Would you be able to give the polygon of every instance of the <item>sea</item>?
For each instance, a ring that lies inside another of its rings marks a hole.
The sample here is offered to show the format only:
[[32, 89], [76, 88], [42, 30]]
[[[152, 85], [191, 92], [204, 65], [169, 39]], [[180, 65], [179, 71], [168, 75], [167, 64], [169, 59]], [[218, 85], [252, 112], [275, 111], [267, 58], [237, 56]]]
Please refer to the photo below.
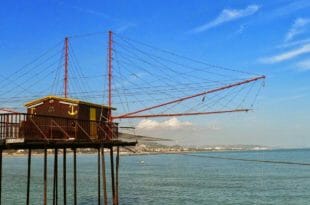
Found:
[[[121, 156], [120, 160], [119, 191], [119, 204], [130, 205], [192, 205], [217, 204], [221, 205], [230, 204], [240, 205], [257, 204], [277, 204], [306, 205], [310, 204], [310, 165], [269, 163], [257, 161], [243, 161], [226, 159], [208, 158], [208, 156], [231, 158], [276, 161], [284, 161], [306, 163], [310, 163], [310, 149], [291, 149], [285, 150], [237, 151], [215, 152], [203, 152], [184, 154], [166, 154]], [[27, 156], [4, 156], [3, 161], [2, 194], [2, 205], [26, 204], [27, 173]], [[78, 204], [85, 205], [98, 204], [97, 154], [78, 154], [78, 163], [77, 184]], [[43, 204], [43, 158], [40, 154], [32, 157], [30, 196], [30, 204]], [[73, 185], [72, 154], [67, 155], [67, 204], [73, 204]], [[48, 159], [48, 204], [52, 204], [53, 164], [53, 158], [51, 154]], [[59, 154], [58, 195], [58, 204], [63, 204], [62, 156]], [[108, 177], [108, 192], [109, 202], [111, 199], [111, 181]], [[110, 176], [109, 159], [106, 155], [107, 169], [107, 175]]]

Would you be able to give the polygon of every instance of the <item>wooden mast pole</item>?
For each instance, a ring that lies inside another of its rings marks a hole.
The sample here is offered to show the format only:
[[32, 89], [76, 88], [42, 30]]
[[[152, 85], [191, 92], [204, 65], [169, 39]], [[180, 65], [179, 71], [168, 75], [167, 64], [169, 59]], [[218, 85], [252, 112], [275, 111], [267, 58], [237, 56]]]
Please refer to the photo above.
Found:
[[69, 50], [68, 45], [68, 37], [65, 37], [65, 46], [64, 44], [65, 50], [65, 54], [64, 58], [65, 56], [64, 69], [64, 95], [66, 99], [68, 96], [68, 48]]
[[[68, 37], [65, 37], [65, 55], [64, 70], [65, 68], [64, 77], [64, 95], [66, 99], [68, 96], [68, 52], [69, 48], [68, 43], [69, 40]], [[63, 150], [63, 187], [63, 195], [64, 205], [66, 205], [67, 201], [66, 197], [67, 193], [66, 192], [66, 147], [64, 147]]]
[[[108, 107], [109, 105], [108, 114], [108, 120], [109, 124], [112, 123], [112, 108], [111, 110], [112, 104], [112, 33], [113, 35], [112, 31], [109, 31], [108, 54]], [[111, 137], [112, 139], [112, 135], [108, 137]]]
[[[109, 34], [108, 49], [108, 107], [109, 105], [108, 112], [108, 124], [109, 130], [108, 139], [111, 140], [112, 140], [113, 136], [113, 127], [112, 108], [112, 47], [113, 39], [112, 35], [113, 35], [112, 31], [109, 31], [108, 34]], [[115, 184], [114, 167], [113, 146], [111, 146], [110, 149], [110, 153], [111, 173], [111, 177], [112, 193], [112, 197], [113, 205], [116, 205], [117, 201], [116, 189]]]

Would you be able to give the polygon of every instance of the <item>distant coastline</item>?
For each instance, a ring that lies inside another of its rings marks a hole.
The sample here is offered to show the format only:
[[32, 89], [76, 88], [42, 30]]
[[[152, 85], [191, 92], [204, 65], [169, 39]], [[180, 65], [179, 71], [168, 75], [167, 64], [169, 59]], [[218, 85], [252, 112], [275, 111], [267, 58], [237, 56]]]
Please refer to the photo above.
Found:
[[[136, 147], [128, 148], [120, 148], [120, 155], [130, 155], [128, 156], [136, 155], [144, 155], [167, 154], [184, 153], [193, 152], [212, 152], [235, 151], [255, 151], [272, 150], [271, 147], [255, 145], [212, 145], [196, 147], [187, 147], [178, 145], [170, 146], [164, 145], [157, 143], [139, 143]], [[26, 150], [7, 150], [3, 152], [3, 156], [24, 156], [29, 152]], [[77, 149], [77, 153], [89, 154], [93, 154], [98, 151], [95, 149]], [[33, 150], [32, 153], [34, 155], [43, 155], [43, 149], [41, 150]], [[47, 154], [53, 154], [55, 150], [49, 149]], [[59, 149], [57, 153], [62, 154], [62, 149]], [[72, 150], [68, 149], [68, 154]]]
[[[193, 149], [183, 150], [172, 150], [150, 151], [132, 152], [122, 149], [120, 151], [120, 155], [125, 156], [130, 156], [147, 155], [151, 155], [172, 154], [189, 153], [210, 152], [242, 152], [248, 152], [261, 151], [288, 150], [299, 150], [310, 149], [310, 148], [279, 148], [257, 149], [212, 149], [214, 150], [208, 149], [199, 149], [191, 148]], [[26, 150], [12, 150], [8, 151], [3, 151], [3, 156], [6, 157], [22, 157], [27, 155], [28, 151]], [[98, 152], [94, 149], [87, 149], [89, 150], [82, 149], [84, 150], [79, 150], [78, 149], [77, 154], [94, 154]], [[43, 150], [41, 151], [38, 150], [36, 151], [33, 150], [32, 153], [33, 156], [42, 156], [43, 154]], [[53, 150], [49, 149], [48, 152], [49, 155], [54, 154]], [[70, 149], [67, 149], [67, 154], [71, 154], [72, 153]], [[59, 150], [57, 154], [62, 155], [62, 150]], [[104, 151], [108, 154], [109, 154], [108, 148]]]
[[[173, 154], [182, 153], [205, 152], [226, 152], [259, 151], [282, 150], [304, 149], [308, 148], [285, 148], [273, 147], [257, 145], [204, 145], [195, 147], [191, 146], [183, 146], [177, 145], [169, 146], [154, 142], [143, 142], [138, 144], [136, 147], [120, 148], [120, 154], [124, 156], [145, 155]], [[3, 156], [15, 157], [24, 156], [29, 152], [26, 150], [3, 150]], [[97, 149], [92, 149], [78, 149], [77, 152], [79, 154], [92, 154], [97, 153]], [[41, 150], [32, 150], [32, 156], [40, 155], [39, 156], [43, 154], [43, 149]], [[49, 155], [54, 153], [54, 150], [48, 148], [48, 153]], [[61, 156], [63, 150], [58, 148], [58, 152]], [[71, 149], [67, 149], [67, 153], [71, 153]], [[105, 150], [108, 152], [108, 149]]]

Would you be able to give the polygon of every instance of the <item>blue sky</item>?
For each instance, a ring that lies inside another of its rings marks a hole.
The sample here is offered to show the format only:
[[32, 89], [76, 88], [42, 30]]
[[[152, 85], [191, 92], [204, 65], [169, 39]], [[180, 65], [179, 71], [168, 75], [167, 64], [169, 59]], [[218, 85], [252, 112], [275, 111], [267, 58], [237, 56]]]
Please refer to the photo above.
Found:
[[[190, 57], [226, 67], [239, 69], [254, 73], [259, 73], [267, 76], [266, 85], [259, 97], [255, 112], [225, 116], [191, 118], [187, 119], [181, 118], [173, 123], [185, 123], [189, 121], [199, 126], [193, 135], [191, 127], [187, 130], [145, 130], [140, 132], [164, 136], [168, 137], [172, 135], [179, 143], [188, 144], [257, 144], [284, 147], [310, 147], [309, 124], [310, 119], [309, 96], [310, 86], [309, 82], [310, 68], [310, 2], [305, 0], [295, 1], [280, 0], [270, 1], [211, 1], [204, 0], [180, 1], [175, 0], [165, 1], [150, 0], [146, 1], [137, 0], [125, 1], [30, 1], [13, 1], [3, 2], [0, 11], [0, 38], [1, 76], [5, 78], [35, 57], [67, 36], [96, 32], [104, 32], [91, 42], [94, 44], [81, 43], [76, 52], [89, 45], [94, 45], [93, 50], [81, 56], [82, 59], [93, 58], [92, 67], [105, 66], [106, 31], [110, 29], [117, 33], [173, 51]], [[99, 72], [95, 69], [90, 69], [85, 72], [91, 75]], [[160, 125], [168, 122], [169, 118], [162, 121], [152, 121]]]

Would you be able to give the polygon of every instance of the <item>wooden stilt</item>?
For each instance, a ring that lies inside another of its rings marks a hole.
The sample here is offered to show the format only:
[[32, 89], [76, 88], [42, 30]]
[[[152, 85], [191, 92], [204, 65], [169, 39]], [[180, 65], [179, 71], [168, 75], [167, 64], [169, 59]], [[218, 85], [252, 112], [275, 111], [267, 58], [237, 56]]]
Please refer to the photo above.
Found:
[[116, 177], [115, 182], [116, 180], [115, 184], [116, 182], [116, 205], [120, 204], [119, 203], [119, 146], [117, 146], [117, 150], [116, 161]]
[[2, 155], [3, 151], [4, 150], [0, 149], [0, 205], [2, 204]]
[[98, 166], [98, 180], [97, 178], [98, 182], [98, 205], [102, 204], [101, 203], [100, 200], [101, 202], [101, 198], [100, 194], [101, 196], [100, 183], [101, 183], [100, 178], [100, 168], [101, 170], [100, 165], [100, 148], [98, 148], [98, 162], [97, 160]]
[[63, 201], [64, 205], [68, 204], [67, 203], [67, 199], [66, 196], [67, 198], [66, 189], [66, 148], [64, 148], [63, 151]]
[[56, 183], [55, 179], [55, 175], [56, 165], [56, 156], [54, 151], [54, 164], [53, 179], [53, 205], [55, 205], [55, 197], [56, 199], [55, 194], [55, 190], [56, 186], [55, 181]]
[[76, 148], [74, 148], [73, 151], [73, 169], [74, 185], [74, 205], [77, 205], [77, 183], [76, 168]]
[[31, 149], [29, 149], [28, 152], [28, 166], [27, 181], [27, 193], [26, 204], [29, 205], [30, 201], [30, 187], [31, 171]]
[[113, 147], [111, 147], [110, 150], [110, 155], [111, 171], [111, 177], [112, 193], [112, 197], [113, 205], [116, 205], [115, 190], [115, 183], [114, 168], [114, 162], [113, 151]]
[[106, 182], [106, 173], [105, 160], [104, 149], [102, 146], [101, 152], [102, 168], [102, 175], [103, 189], [104, 205], [108, 205], [107, 189]]
[[55, 165], [56, 163], [55, 176], [55, 182], [56, 186], [55, 189], [56, 201], [56, 205], [58, 205], [58, 149], [55, 149], [55, 157], [56, 161]]
[[58, 203], [58, 150], [59, 149], [55, 148], [54, 155], [54, 174], [53, 191], [53, 205], [57, 205]]
[[43, 204], [46, 205], [47, 205], [47, 150], [45, 147], [44, 152], [44, 174], [43, 178], [44, 182], [44, 189]]

